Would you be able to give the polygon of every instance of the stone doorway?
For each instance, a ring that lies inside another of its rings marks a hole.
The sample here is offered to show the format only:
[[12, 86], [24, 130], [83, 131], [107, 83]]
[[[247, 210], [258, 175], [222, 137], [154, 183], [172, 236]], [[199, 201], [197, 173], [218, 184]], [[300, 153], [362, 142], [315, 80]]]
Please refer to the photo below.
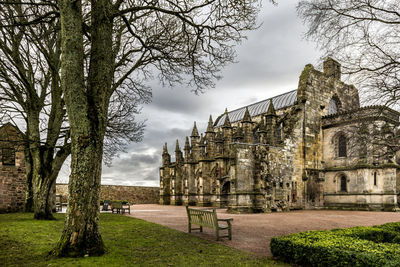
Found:
[[228, 204], [229, 195], [230, 191], [230, 181], [226, 181], [222, 186], [221, 191], [221, 206], [226, 207]]

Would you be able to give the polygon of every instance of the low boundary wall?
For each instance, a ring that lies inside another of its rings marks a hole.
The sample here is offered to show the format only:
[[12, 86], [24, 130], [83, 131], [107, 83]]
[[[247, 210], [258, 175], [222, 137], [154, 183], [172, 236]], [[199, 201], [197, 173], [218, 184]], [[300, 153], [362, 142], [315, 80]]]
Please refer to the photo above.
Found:
[[[100, 200], [125, 200], [132, 204], [157, 204], [159, 201], [159, 187], [153, 187], [131, 186], [109, 185], [101, 185]], [[65, 203], [67, 202], [68, 194], [68, 184], [56, 184], [56, 194], [62, 195], [62, 202]]]

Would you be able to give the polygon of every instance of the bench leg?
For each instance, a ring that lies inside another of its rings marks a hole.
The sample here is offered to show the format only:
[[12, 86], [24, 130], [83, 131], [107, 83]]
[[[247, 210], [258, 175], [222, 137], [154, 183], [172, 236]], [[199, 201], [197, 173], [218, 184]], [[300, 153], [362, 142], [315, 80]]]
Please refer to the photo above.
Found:
[[188, 232], [191, 233], [191, 223], [188, 223]]
[[200, 226], [200, 232], [203, 232], [203, 228], [204, 227]]
[[216, 232], [216, 240], [219, 241], [220, 240], [219, 235], [219, 230], [217, 227]]
[[229, 240], [232, 240], [231, 233], [231, 226], [230, 228], [229, 226], [228, 231]]

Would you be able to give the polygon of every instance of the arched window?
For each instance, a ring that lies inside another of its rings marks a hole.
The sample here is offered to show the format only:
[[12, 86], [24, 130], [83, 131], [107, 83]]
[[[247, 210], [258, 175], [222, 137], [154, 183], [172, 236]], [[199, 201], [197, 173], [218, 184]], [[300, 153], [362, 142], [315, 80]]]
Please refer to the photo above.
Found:
[[338, 157], [347, 157], [347, 140], [345, 136], [344, 135], [340, 135], [338, 138]]
[[335, 114], [338, 112], [338, 105], [337, 101], [333, 98], [332, 98], [329, 103], [328, 110], [328, 115]]
[[343, 192], [347, 192], [347, 180], [345, 176], [343, 176], [345, 175], [341, 176], [340, 183], [340, 191]]
[[276, 129], [277, 135], [277, 140], [280, 141], [282, 140], [282, 126], [280, 123], [279, 125]]
[[253, 136], [253, 140], [254, 144], [260, 143], [259, 136], [258, 132], [256, 131], [254, 131]]

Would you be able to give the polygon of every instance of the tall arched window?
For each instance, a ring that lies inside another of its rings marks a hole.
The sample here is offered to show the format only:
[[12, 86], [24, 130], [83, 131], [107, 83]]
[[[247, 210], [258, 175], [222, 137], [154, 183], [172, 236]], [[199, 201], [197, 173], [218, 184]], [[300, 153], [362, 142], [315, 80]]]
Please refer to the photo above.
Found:
[[347, 140], [345, 136], [344, 135], [340, 135], [338, 138], [338, 157], [347, 157]]
[[328, 115], [335, 114], [338, 112], [338, 105], [337, 101], [333, 98], [332, 98], [329, 103], [328, 110]]
[[255, 144], [260, 143], [259, 136], [258, 132], [256, 131], [254, 131], [253, 136], [253, 141]]
[[341, 176], [340, 183], [340, 191], [343, 192], [347, 192], [347, 180], [345, 176], [343, 176], [345, 175]]
[[277, 140], [280, 141], [282, 140], [282, 124], [278, 124], [280, 125], [276, 128], [277, 136]]

